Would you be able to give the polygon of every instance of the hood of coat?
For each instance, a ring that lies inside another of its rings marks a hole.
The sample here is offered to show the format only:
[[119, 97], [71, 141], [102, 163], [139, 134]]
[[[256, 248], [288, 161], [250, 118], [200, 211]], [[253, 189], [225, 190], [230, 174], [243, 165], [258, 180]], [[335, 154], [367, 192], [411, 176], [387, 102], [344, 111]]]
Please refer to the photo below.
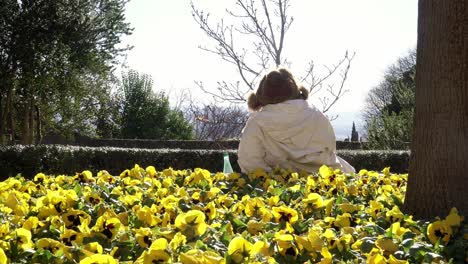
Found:
[[324, 143], [324, 140], [328, 142], [331, 136], [334, 137], [334, 132], [327, 118], [316, 108], [308, 104], [307, 101], [300, 99], [291, 100], [276, 104], [270, 104], [265, 106], [258, 112], [256, 112], [254, 117], [264, 133], [271, 137], [273, 140], [287, 144], [291, 144], [299, 148], [310, 145], [311, 141], [315, 141]]

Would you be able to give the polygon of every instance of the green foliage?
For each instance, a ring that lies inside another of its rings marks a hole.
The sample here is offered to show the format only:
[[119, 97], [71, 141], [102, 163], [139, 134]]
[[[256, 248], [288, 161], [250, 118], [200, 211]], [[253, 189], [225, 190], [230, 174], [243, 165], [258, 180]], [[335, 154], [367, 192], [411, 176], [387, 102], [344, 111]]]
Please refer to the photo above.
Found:
[[3, 86], [0, 95], [0, 136], [4, 134], [13, 134], [15, 138], [21, 138], [23, 143], [32, 143], [35, 136], [38, 142], [41, 134], [60, 131], [69, 136], [78, 131], [87, 134], [93, 134], [92, 123], [101, 102], [108, 97], [110, 77], [117, 59], [128, 48], [119, 46], [122, 35], [131, 34], [131, 29], [125, 21], [124, 12], [125, 0], [92, 0], [78, 1], [60, 0], [52, 1], [44, 0], [28, 1], [4, 0], [0, 9], [0, 73], [0, 82]]
[[416, 55], [414, 50], [408, 56], [399, 59], [396, 64], [392, 65], [387, 71], [381, 84], [371, 90], [366, 98], [367, 104], [364, 115], [364, 120], [368, 144], [365, 146], [371, 149], [409, 149], [412, 135], [415, 100], [415, 91]]
[[388, 113], [384, 112], [381, 117], [370, 120], [367, 125], [368, 132], [367, 136], [368, 140], [366, 147], [370, 149], [409, 149], [409, 142], [411, 141], [413, 122], [413, 117], [414, 113], [413, 110], [406, 110], [399, 113], [400, 114], [392, 113]]
[[359, 141], [359, 135], [355, 127], [355, 123], [353, 121], [351, 136], [351, 142], [355, 142]]
[[153, 83], [152, 78], [148, 75], [139, 73], [135, 71], [131, 71], [123, 75], [122, 82], [123, 93], [122, 132], [122, 138], [153, 139], [192, 139], [192, 131], [191, 127], [185, 119], [180, 111], [170, 109], [168, 97], [163, 92], [154, 93], [152, 89]]
[[[102, 147], [86, 147], [51, 145], [26, 146], [22, 145], [14, 146], [0, 146], [0, 180], [20, 173], [27, 177], [31, 177], [40, 172], [53, 174], [62, 173], [73, 175], [78, 172], [88, 169], [96, 172], [108, 167], [110, 174], [118, 175], [124, 170], [137, 164], [143, 167], [153, 165], [158, 169], [166, 168], [183, 169], [200, 167], [214, 172], [223, 171], [223, 153], [228, 151], [231, 164], [234, 171], [240, 171], [237, 161], [237, 150], [206, 150], [194, 149], [190, 150], [172, 149], [146, 149]], [[407, 172], [409, 163], [409, 151], [375, 151], [353, 150], [338, 151], [338, 155], [352, 164], [358, 171], [363, 168], [370, 170], [381, 170], [381, 168], [390, 166], [393, 172]]]

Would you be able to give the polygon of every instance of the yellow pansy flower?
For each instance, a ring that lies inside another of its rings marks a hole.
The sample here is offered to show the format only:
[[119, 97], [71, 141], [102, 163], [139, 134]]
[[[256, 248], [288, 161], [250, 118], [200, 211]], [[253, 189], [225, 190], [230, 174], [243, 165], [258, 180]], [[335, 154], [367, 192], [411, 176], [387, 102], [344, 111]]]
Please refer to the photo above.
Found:
[[375, 248], [374, 248], [367, 254], [367, 258], [366, 263], [369, 264], [387, 264], [387, 260], [384, 256], [380, 254], [379, 249]]
[[326, 229], [324, 233], [322, 235], [328, 242], [329, 248], [331, 249], [336, 247], [337, 245], [337, 238], [335, 232], [331, 229]]
[[406, 233], [409, 230], [401, 226], [400, 222], [394, 222], [390, 227], [392, 234], [400, 239], [401, 239], [402, 235]]
[[191, 210], [186, 213], [181, 214], [176, 217], [175, 222], [175, 226], [182, 231], [183, 234], [189, 237], [192, 237], [204, 234], [206, 232], [207, 226], [205, 222], [205, 214], [198, 210]]
[[381, 212], [384, 208], [384, 206], [379, 202], [375, 200], [372, 200], [369, 202], [370, 206], [370, 207], [366, 209], [366, 212], [370, 215], [375, 219], [379, 216]]
[[176, 233], [172, 239], [169, 244], [173, 251], [175, 251], [180, 247], [183, 245], [185, 245], [187, 242], [186, 236], [179, 232], [177, 233]]
[[332, 256], [327, 247], [323, 247], [321, 250], [322, 260], [318, 263], [321, 264], [331, 264], [332, 262]]
[[458, 214], [458, 210], [456, 208], [452, 208], [450, 211], [449, 215], [445, 218], [445, 222], [450, 226], [460, 226], [460, 224], [463, 220], [463, 217], [462, 217]]
[[145, 170], [146, 174], [147, 175], [152, 178], [156, 177], [157, 172], [154, 166], [147, 166]]
[[249, 233], [253, 235], [257, 235], [259, 233], [263, 231], [264, 227], [264, 223], [256, 221], [252, 219], [248, 221], [247, 225], [247, 229]]
[[62, 220], [65, 224], [66, 229], [67, 228], [74, 228], [80, 226], [84, 220], [88, 220], [88, 224], [91, 219], [91, 216], [82, 210], [70, 209], [65, 213], [61, 215]]
[[102, 254], [94, 254], [92, 255], [87, 257], [83, 259], [78, 263], [83, 264], [116, 264], [119, 262], [111, 256], [110, 255]]
[[338, 239], [337, 243], [337, 247], [340, 252], [341, 252], [344, 250], [349, 248], [354, 241], [354, 240], [351, 234], [344, 234]]
[[314, 250], [307, 236], [294, 235], [294, 240], [297, 244], [298, 248], [300, 251], [304, 250], [304, 249], [308, 251], [312, 251]]
[[451, 237], [452, 233], [452, 230], [450, 225], [445, 221], [436, 221], [428, 225], [427, 232], [427, 234], [431, 242], [434, 244], [440, 239], [442, 239], [442, 242], [446, 245], [449, 241]]
[[106, 184], [112, 184], [116, 182], [116, 178], [113, 177], [109, 172], [105, 170], [102, 170], [97, 173], [97, 183], [101, 186], [102, 186]]
[[154, 227], [155, 226], [161, 222], [161, 220], [156, 214], [155, 210], [152, 209], [145, 205], [145, 206], [141, 208], [138, 206], [133, 207], [133, 211], [136, 211], [136, 215], [138, 219], [150, 227]]
[[121, 224], [120, 220], [116, 217], [112, 217], [107, 214], [104, 214], [98, 218], [95, 225], [92, 229], [96, 232], [101, 233], [111, 240], [115, 238], [119, 231], [121, 226]]
[[[23, 223], [22, 227], [30, 231], [32, 231], [44, 226], [45, 224], [36, 217], [34, 216], [30, 216], [30, 217], [26, 219]], [[0, 238], [1, 236], [1, 226], [0, 224]]]
[[343, 213], [342, 215], [337, 215], [335, 220], [334, 222], [334, 226], [340, 228], [349, 227], [351, 224], [351, 214], [347, 213]]
[[334, 175], [334, 170], [332, 168], [325, 165], [322, 165], [319, 169], [319, 175], [324, 179], [328, 178], [333, 175]]
[[331, 211], [335, 200], [335, 198], [329, 198], [331, 199], [327, 199], [324, 201], [325, 209], [325, 214], [326, 216], [330, 216], [331, 215]]
[[[9, 232], [10, 234], [10, 223], [8, 222], [4, 222], [6, 223], [0, 223], [0, 238], [1, 238], [8, 234]], [[26, 228], [26, 229], [30, 230], [27, 228]]]
[[238, 236], [236, 237], [230, 241], [228, 248], [228, 256], [236, 263], [240, 263], [244, 262], [244, 259], [249, 257], [252, 249], [252, 244], [248, 241], [243, 238], [243, 237]]
[[3, 249], [0, 246], [0, 263], [8, 263], [8, 259]]
[[261, 214], [261, 209], [265, 207], [265, 204], [261, 198], [257, 197], [254, 197], [256, 198], [246, 200], [246, 203], [244, 211], [247, 216], [249, 217], [260, 216]]
[[339, 204], [339, 207], [343, 213], [352, 213], [356, 211], [362, 210], [364, 206], [362, 205], [356, 205], [349, 203], [341, 203], [343, 204]]
[[35, 243], [36, 248], [38, 249], [42, 249], [50, 251], [54, 255], [60, 251], [62, 251], [64, 250], [64, 246], [62, 242], [49, 238], [39, 238]]
[[357, 184], [352, 183], [347, 185], [346, 185], [345, 189], [345, 193], [347, 193], [353, 196], [355, 196], [359, 194], [359, 191], [356, 185]]
[[19, 247], [24, 251], [34, 248], [34, 245], [32, 241], [32, 235], [30, 231], [24, 228], [19, 228], [15, 230], [14, 230], [12, 234], [12, 236], [18, 244]]
[[385, 167], [382, 171], [382, 172], [386, 178], [387, 177], [390, 176], [390, 167]]
[[91, 171], [87, 170], [84, 171], [80, 173], [76, 173], [74, 179], [80, 181], [78, 182], [87, 183], [96, 182], [96, 181], [93, 176]]
[[82, 234], [84, 233], [73, 231], [75, 230], [61, 228], [62, 234], [61, 232], [60, 238], [63, 244], [67, 246], [72, 246], [74, 242], [74, 244], [78, 244], [78, 245], [82, 244], [82, 242], [84, 238], [87, 234]]
[[153, 241], [153, 242], [148, 250], [143, 253], [142, 256], [143, 263], [164, 263], [168, 261], [171, 257], [167, 252], [168, 244], [167, 240], [164, 238], [160, 238]]
[[103, 252], [103, 247], [97, 242], [93, 242], [85, 244], [81, 252], [86, 256], [91, 256], [95, 254], [102, 254]]
[[387, 220], [391, 223], [398, 222], [402, 221], [404, 219], [404, 215], [401, 211], [398, 206], [394, 206], [391, 211], [386, 212], [386, 216]]
[[139, 245], [144, 248], [148, 248], [151, 245], [152, 241], [152, 232], [150, 228], [139, 228], [134, 230], [136, 240]]
[[402, 260], [398, 259], [393, 255], [390, 255], [388, 259], [388, 263], [391, 264], [407, 264], [410, 263], [406, 260]]
[[43, 173], [37, 173], [34, 177], [34, 179], [33, 177], [34, 182], [44, 184], [42, 185], [47, 185], [50, 179], [50, 177], [49, 177]]
[[188, 251], [180, 254], [180, 259], [181, 263], [186, 264], [223, 264], [225, 263], [225, 259], [214, 252], [210, 251], [203, 251], [199, 249], [192, 249]]
[[255, 169], [248, 174], [249, 178], [253, 180], [258, 179], [263, 180], [263, 181], [267, 179], [268, 178], [268, 174], [262, 169], [261, 168], [257, 168]]
[[260, 254], [264, 256], [268, 256], [272, 255], [272, 253], [270, 249], [270, 245], [268, 242], [264, 241], [256, 241], [253, 245], [251, 251], [251, 256], [253, 257], [258, 254]]
[[211, 220], [215, 219], [217, 215], [217, 211], [216, 206], [214, 202], [209, 202], [203, 209], [204, 212], [208, 219]]
[[273, 207], [272, 210], [273, 215], [275, 218], [276, 222], [280, 223], [283, 222], [291, 224], [295, 223], [298, 219], [298, 215], [297, 211], [293, 209], [286, 206], [280, 206], [278, 207]]
[[301, 201], [304, 203], [305, 207], [305, 211], [308, 212], [316, 210], [321, 208], [324, 207], [324, 202], [322, 196], [317, 193], [309, 193], [306, 198], [305, 198]]
[[268, 205], [273, 206], [277, 206], [279, 202], [279, 200], [280, 200], [278, 195], [275, 195], [270, 197], [266, 200], [268, 204]]
[[298, 255], [298, 250], [295, 245], [293, 241], [294, 241], [294, 237], [291, 234], [275, 233], [274, 240], [277, 244], [279, 249], [280, 254], [294, 257]]
[[398, 250], [398, 245], [394, 243], [392, 239], [390, 238], [385, 238], [381, 236], [379, 236], [375, 243], [376, 246], [384, 252], [384, 255], [392, 254]]

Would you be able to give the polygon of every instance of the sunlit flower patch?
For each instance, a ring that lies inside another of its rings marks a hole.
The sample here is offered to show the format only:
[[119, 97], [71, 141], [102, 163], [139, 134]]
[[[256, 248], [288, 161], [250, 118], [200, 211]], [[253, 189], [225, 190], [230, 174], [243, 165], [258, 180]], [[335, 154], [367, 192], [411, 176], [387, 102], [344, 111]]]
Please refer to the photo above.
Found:
[[37, 174], [32, 181], [20, 177], [10, 178], [0, 183], [0, 263], [305, 263], [443, 263], [447, 262], [462, 263], [467, 260], [468, 229], [465, 220], [454, 207], [445, 218], [426, 222], [414, 220], [400, 211], [406, 188], [407, 174], [392, 174], [387, 167], [381, 172], [361, 170], [358, 174], [346, 175], [325, 166], [313, 175], [278, 169], [270, 173], [258, 170], [249, 175], [214, 173], [198, 168], [193, 171], [166, 169], [160, 171], [151, 166], [144, 168], [137, 166], [114, 176], [103, 170], [95, 174], [87, 170], [72, 176]]

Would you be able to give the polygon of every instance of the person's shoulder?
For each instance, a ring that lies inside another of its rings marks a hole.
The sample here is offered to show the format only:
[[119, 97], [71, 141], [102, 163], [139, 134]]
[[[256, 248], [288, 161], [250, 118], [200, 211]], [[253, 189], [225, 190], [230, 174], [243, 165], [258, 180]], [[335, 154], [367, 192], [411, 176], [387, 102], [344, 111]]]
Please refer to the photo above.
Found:
[[251, 112], [249, 115], [248, 120], [247, 118], [247, 123], [257, 123], [260, 118], [261, 120], [261, 111], [254, 111], [256, 112]]

